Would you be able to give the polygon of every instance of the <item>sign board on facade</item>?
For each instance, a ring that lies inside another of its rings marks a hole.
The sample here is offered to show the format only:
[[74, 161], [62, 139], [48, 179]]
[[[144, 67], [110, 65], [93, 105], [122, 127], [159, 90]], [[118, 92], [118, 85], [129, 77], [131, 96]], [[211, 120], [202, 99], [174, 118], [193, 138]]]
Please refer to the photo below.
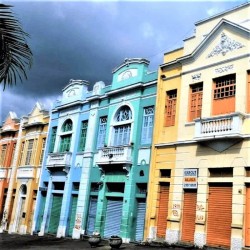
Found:
[[197, 189], [197, 179], [198, 175], [197, 173], [197, 169], [184, 169], [183, 178], [183, 188], [188, 189]]

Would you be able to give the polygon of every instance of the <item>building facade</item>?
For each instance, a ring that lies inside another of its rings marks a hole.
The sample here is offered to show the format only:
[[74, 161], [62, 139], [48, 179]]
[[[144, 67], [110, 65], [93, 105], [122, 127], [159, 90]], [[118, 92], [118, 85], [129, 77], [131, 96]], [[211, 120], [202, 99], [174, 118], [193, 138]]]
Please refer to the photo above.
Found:
[[[151, 153], [151, 149], [153, 126], [155, 107], [155, 100], [157, 80], [157, 72], [148, 72], [149, 61], [138, 58], [131, 59], [126, 59], [123, 63], [113, 70], [113, 77], [112, 84], [105, 87], [101, 90], [99, 95], [92, 96], [92, 102], [95, 102], [98, 107], [96, 114], [96, 118], [95, 135], [93, 153], [93, 164], [91, 169], [89, 193], [87, 198], [88, 202], [84, 212], [81, 206], [81, 201], [78, 202], [77, 217], [74, 236], [79, 238], [80, 230], [84, 230], [84, 233], [91, 234], [95, 231], [99, 232], [103, 238], [108, 238], [112, 235], [118, 235], [123, 238], [124, 243], [133, 240], [138, 241], [143, 239], [143, 233], [146, 204], [147, 186], [149, 171], [149, 164]], [[81, 191], [85, 192], [84, 188], [79, 190], [82, 198]], [[93, 90], [100, 88], [95, 85]], [[80, 179], [84, 183], [84, 177]]]
[[77, 239], [83, 234], [91, 234], [97, 230], [104, 238], [113, 235], [119, 235], [126, 241], [138, 239], [143, 240], [143, 230], [146, 205], [146, 196], [152, 135], [157, 76], [156, 72], [148, 72], [149, 61], [137, 58], [127, 59], [113, 71], [113, 83], [107, 86], [101, 81], [94, 84], [92, 92], [87, 90], [87, 82], [79, 80], [72, 80], [67, 87], [63, 89], [62, 100], [57, 102], [52, 110], [48, 140], [46, 147], [36, 209], [33, 226], [33, 231], [41, 235], [48, 233], [55, 234], [59, 237], [70, 236]]
[[[11, 180], [11, 176], [15, 150], [17, 143], [18, 133], [19, 129], [20, 121], [17, 116], [14, 112], [9, 112], [9, 115], [7, 117], [0, 130], [0, 153], [1, 151], [0, 160], [0, 219], [1, 223], [0, 228], [2, 230], [6, 230], [8, 225], [8, 221], [10, 221], [11, 214], [7, 213], [8, 211], [4, 210], [10, 181]], [[11, 209], [12, 211], [13, 204], [11, 204]]]
[[44, 146], [45, 148], [49, 118], [49, 113], [41, 104], [37, 102], [30, 113], [28, 115], [21, 118], [18, 134], [18, 140], [15, 149], [15, 153], [13, 153], [13, 163], [7, 195], [6, 202], [4, 209], [9, 215], [10, 219], [8, 222], [8, 232], [11, 233], [21, 233], [19, 234], [31, 233], [34, 210], [39, 180], [40, 178], [41, 165], [43, 158]]
[[159, 69], [159, 73], [156, 114], [156, 120], [153, 147], [145, 231], [145, 237], [152, 239], [162, 239], [169, 243], [186, 242], [201, 247], [205, 245], [239, 249], [250, 245], [249, 236], [249, 151], [249, 125], [250, 119], [249, 112], [250, 46], [250, 24], [249, 20], [250, 4], [246, 3], [233, 9], [195, 23], [195, 34], [191, 37], [185, 39], [183, 48], [164, 54], [164, 62]]
[[73, 230], [75, 219], [76, 207], [78, 198], [81, 174], [83, 167], [83, 156], [86, 144], [87, 130], [88, 130], [90, 105], [86, 100], [88, 94], [88, 82], [81, 80], [70, 80], [69, 84], [62, 90], [62, 95], [61, 100], [56, 101], [51, 113], [48, 140], [46, 145], [37, 202], [34, 219], [32, 232], [38, 233], [43, 236], [46, 233], [54, 234], [58, 237], [71, 236]]

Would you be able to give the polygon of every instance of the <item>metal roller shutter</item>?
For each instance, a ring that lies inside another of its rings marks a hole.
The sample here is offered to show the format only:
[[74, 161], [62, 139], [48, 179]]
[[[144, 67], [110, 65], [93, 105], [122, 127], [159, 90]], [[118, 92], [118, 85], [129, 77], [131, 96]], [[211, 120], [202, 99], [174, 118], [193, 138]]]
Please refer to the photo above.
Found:
[[142, 200], [138, 200], [137, 207], [137, 213], [136, 228], [135, 237], [136, 241], [140, 241], [143, 240], [144, 224], [145, 220], [146, 204], [145, 200], [144, 199]]
[[72, 201], [70, 213], [69, 229], [68, 235], [71, 236], [72, 236], [74, 226], [75, 222], [75, 218], [77, 205], [78, 196], [74, 195], [76, 196], [72, 196]]
[[90, 198], [89, 211], [88, 215], [87, 230], [87, 234], [89, 235], [93, 234], [93, 233], [95, 229], [95, 223], [97, 207], [97, 197], [92, 197]]
[[250, 246], [250, 186], [247, 186], [246, 189], [246, 210], [245, 215], [246, 213], [245, 224], [245, 246]]
[[182, 241], [187, 242], [194, 242], [195, 224], [196, 212], [197, 194], [196, 190], [185, 190], [184, 193], [183, 215], [182, 224]]
[[164, 238], [165, 238], [166, 232], [167, 223], [168, 209], [169, 191], [169, 185], [167, 184], [160, 184], [159, 202], [157, 218], [157, 237]]
[[230, 247], [231, 237], [232, 210], [232, 184], [226, 184], [222, 185], [218, 184], [216, 185], [209, 185], [208, 207], [207, 230], [207, 245], [214, 246], [226, 247]]
[[36, 224], [37, 231], [40, 231], [41, 224], [43, 219], [45, 204], [46, 198], [46, 194], [44, 194], [42, 193], [41, 195], [39, 209], [39, 213], [37, 221], [37, 226]]
[[56, 234], [59, 225], [60, 217], [61, 208], [62, 200], [62, 195], [54, 194], [53, 197], [52, 203], [51, 214], [49, 226], [48, 233]]
[[122, 215], [122, 206], [123, 204], [121, 199], [117, 199], [111, 198], [113, 199], [108, 199], [107, 203], [107, 207], [105, 224], [104, 233], [104, 237], [109, 237], [112, 235], [120, 235], [120, 230]]

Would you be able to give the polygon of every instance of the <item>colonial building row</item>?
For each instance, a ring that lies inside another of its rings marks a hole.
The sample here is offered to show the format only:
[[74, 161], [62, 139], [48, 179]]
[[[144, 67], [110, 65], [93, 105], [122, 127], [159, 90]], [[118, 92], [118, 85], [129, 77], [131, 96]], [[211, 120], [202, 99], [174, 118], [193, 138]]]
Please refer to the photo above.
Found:
[[29, 115], [18, 120], [14, 112], [10, 112], [0, 130], [0, 214], [2, 219], [1, 228], [11, 233], [35, 233], [41, 236], [48, 233], [61, 237], [70, 236], [78, 240], [83, 234], [89, 235], [96, 231], [106, 238], [115, 235], [121, 236], [124, 242], [149, 240], [164, 241], [170, 244], [181, 242], [193, 244], [201, 248], [206, 245], [228, 248], [236, 250], [250, 245], [250, 160], [249, 155], [250, 127], [250, 2], [196, 23], [194, 35], [185, 39], [183, 47], [164, 53], [164, 60], [157, 72], [148, 72], [149, 61], [141, 58], [127, 59], [112, 71], [113, 77], [111, 84], [95, 83], [92, 91], [88, 90], [89, 83], [84, 80], [71, 80], [63, 90], [61, 99], [56, 101], [50, 114], [38, 102]]
[[[19, 131], [15, 130], [17, 145], [16, 151], [18, 159], [4, 168], [10, 175], [4, 174], [2, 181], [6, 187], [7, 193], [2, 192], [6, 197], [2, 203], [4, 208], [2, 212], [9, 223], [4, 227], [11, 233], [37, 233], [42, 236], [46, 233], [54, 234], [58, 237], [71, 236], [78, 239], [83, 234], [92, 234], [95, 230], [105, 237], [113, 235], [120, 235], [126, 243], [131, 240], [143, 240], [144, 221], [146, 206], [146, 196], [153, 128], [155, 98], [156, 94], [157, 72], [148, 72], [149, 61], [137, 58], [127, 59], [113, 71], [113, 80], [111, 85], [106, 85], [102, 82], [95, 83], [92, 91], [88, 91], [89, 82], [81, 80], [70, 80], [69, 84], [63, 89], [61, 100], [56, 101], [51, 111], [49, 125], [35, 118], [37, 112], [42, 110], [33, 111], [29, 116], [29, 120], [25, 123], [18, 121]], [[6, 127], [12, 118], [8, 118], [2, 127], [2, 135], [8, 135]], [[2, 156], [7, 155], [5, 149], [6, 142], [2, 136]], [[46, 147], [44, 138], [38, 139], [42, 135], [47, 137]], [[44, 157], [36, 158], [36, 154], [41, 156], [44, 151]], [[39, 188], [36, 176], [40, 176]], [[44, 131], [49, 126], [47, 135]], [[36, 208], [31, 205], [36, 204]], [[21, 133], [22, 139], [19, 139]]]

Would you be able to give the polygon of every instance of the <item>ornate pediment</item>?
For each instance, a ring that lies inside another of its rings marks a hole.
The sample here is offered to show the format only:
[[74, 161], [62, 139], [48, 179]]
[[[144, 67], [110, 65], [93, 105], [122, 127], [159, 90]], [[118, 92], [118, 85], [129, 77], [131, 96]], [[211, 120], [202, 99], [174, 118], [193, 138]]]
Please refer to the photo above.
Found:
[[245, 47], [245, 45], [241, 44], [241, 43], [231, 39], [223, 32], [221, 34], [220, 43], [213, 49], [211, 53], [208, 54], [207, 58], [208, 58], [221, 54], [224, 56], [227, 52], [242, 48], [243, 47]]

